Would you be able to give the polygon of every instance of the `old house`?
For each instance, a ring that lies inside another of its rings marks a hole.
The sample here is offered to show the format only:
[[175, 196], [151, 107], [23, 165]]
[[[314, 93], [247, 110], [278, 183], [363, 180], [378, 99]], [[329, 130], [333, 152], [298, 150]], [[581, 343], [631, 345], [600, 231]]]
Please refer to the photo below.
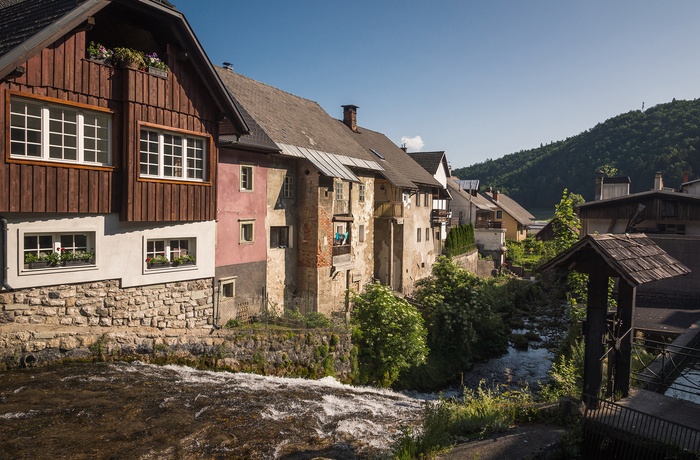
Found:
[[[254, 228], [262, 228], [267, 239], [267, 269], [266, 280], [268, 303], [284, 306], [293, 299], [307, 299], [307, 310], [329, 313], [346, 309], [348, 304], [346, 293], [349, 288], [358, 290], [372, 279], [374, 267], [374, 229], [373, 210], [376, 173], [382, 171], [378, 158], [355, 142], [344, 127], [331, 118], [317, 103], [250, 79], [228, 69], [219, 69], [221, 77], [244, 111], [250, 115], [279, 150], [263, 160], [259, 155], [248, 162], [266, 182], [266, 209], [264, 215], [252, 216]], [[217, 251], [224, 251], [226, 245], [239, 245], [238, 239], [219, 234]], [[226, 206], [237, 209], [236, 203], [220, 203], [219, 207]], [[243, 270], [230, 267], [225, 270], [235, 270], [248, 276]], [[241, 208], [241, 216], [247, 212]]]
[[534, 216], [521, 206], [514, 200], [496, 190], [490, 190], [481, 194], [491, 203], [494, 208], [493, 214], [490, 220], [485, 223], [489, 228], [502, 228], [506, 230], [505, 239], [510, 240], [523, 241], [527, 236], [527, 227], [532, 223]]
[[436, 230], [436, 240], [444, 243], [449, 226], [451, 216], [450, 207], [451, 196], [448, 187], [448, 183], [451, 179], [451, 171], [444, 151], [435, 151], [433, 152], [408, 152], [409, 156], [431, 174], [442, 186], [438, 191], [437, 195], [433, 197], [432, 208], [431, 212], [433, 225], [439, 227], [439, 235]]
[[342, 123], [346, 132], [369, 153], [382, 168], [377, 172], [373, 190], [374, 206], [374, 277], [398, 292], [411, 293], [416, 281], [430, 275], [431, 267], [441, 250], [440, 237], [441, 223], [433, 220], [432, 208], [433, 198], [439, 198], [440, 183], [400, 148], [383, 134], [357, 125], [357, 106], [345, 104]]
[[627, 193], [607, 198], [596, 200], [579, 205], [576, 209], [582, 223], [581, 236], [608, 233], [644, 233], [669, 254], [690, 268], [692, 273], [684, 277], [650, 283], [640, 288], [639, 295], [652, 295], [689, 297], [700, 298], [700, 267], [697, 262], [700, 258], [700, 196], [689, 192], [694, 191], [693, 182], [684, 181], [679, 191], [664, 186], [662, 174], [658, 173], [654, 177], [653, 187], [647, 191], [631, 194]]
[[[0, 135], [0, 214], [2, 218], [3, 289], [20, 293], [4, 300], [23, 304], [22, 289], [34, 296], [30, 308], [16, 307], [14, 317], [37, 315], [31, 321], [68, 325], [198, 327], [212, 323], [211, 301], [214, 260], [219, 121], [226, 118], [234, 134], [247, 132], [246, 124], [182, 14], [166, 1], [137, 0], [99, 1], [36, 0], [0, 3]], [[62, 285], [61, 294], [30, 291], [35, 287]], [[146, 61], [161, 69], [150, 69]], [[131, 63], [124, 56], [136, 56]]]

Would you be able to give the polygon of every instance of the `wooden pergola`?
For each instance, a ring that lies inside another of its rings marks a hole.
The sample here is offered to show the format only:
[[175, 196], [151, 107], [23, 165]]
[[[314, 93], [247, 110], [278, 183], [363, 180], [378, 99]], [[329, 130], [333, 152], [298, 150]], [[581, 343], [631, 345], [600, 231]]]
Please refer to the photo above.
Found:
[[[582, 398], [588, 407], [593, 407], [599, 394], [602, 378], [602, 365], [604, 357], [614, 349], [614, 357], [609, 355], [609, 380], [606, 395], [620, 394], [625, 398], [629, 393], [630, 372], [636, 287], [643, 284], [690, 273], [688, 268], [669, 255], [644, 234], [597, 234], [585, 236], [570, 248], [542, 266], [540, 271], [559, 269], [589, 274], [586, 316], [584, 372]], [[618, 278], [617, 311], [610, 326], [608, 324], [608, 309], [607, 302], [609, 278]]]

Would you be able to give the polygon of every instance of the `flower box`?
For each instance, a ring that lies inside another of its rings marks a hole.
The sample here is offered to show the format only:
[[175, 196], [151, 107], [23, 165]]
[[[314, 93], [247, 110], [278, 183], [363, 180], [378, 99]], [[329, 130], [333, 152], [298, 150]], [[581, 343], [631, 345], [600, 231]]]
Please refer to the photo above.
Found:
[[191, 260], [190, 261], [176, 262], [173, 263], [174, 266], [191, 266], [195, 265], [195, 261]]
[[35, 269], [48, 268], [52, 266], [53, 262], [48, 260], [44, 260], [46, 261], [37, 261], [29, 262], [28, 264], [28, 268], [31, 269]]
[[170, 262], [149, 262], [148, 264], [148, 268], [151, 269], [155, 269], [168, 267], [170, 266]]
[[147, 70], [149, 74], [163, 78], [167, 78], [168, 76], [168, 71], [166, 70], [160, 69], [155, 67], [149, 66]]
[[83, 260], [75, 259], [73, 260], [68, 260], [64, 262], [64, 266], [68, 267], [69, 266], [75, 266], [90, 265], [94, 264], [94, 260]]

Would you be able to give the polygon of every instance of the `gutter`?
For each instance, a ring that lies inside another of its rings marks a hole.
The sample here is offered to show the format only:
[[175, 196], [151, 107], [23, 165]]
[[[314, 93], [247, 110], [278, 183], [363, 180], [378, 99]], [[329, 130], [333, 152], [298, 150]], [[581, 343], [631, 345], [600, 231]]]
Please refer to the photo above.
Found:
[[2, 228], [0, 232], [0, 263], [2, 263], [2, 270], [0, 270], [0, 276], [1, 288], [7, 290], [12, 290], [12, 287], [8, 283], [8, 246], [7, 242], [8, 224], [7, 219], [1, 216], [0, 217], [0, 221], [2, 225]]

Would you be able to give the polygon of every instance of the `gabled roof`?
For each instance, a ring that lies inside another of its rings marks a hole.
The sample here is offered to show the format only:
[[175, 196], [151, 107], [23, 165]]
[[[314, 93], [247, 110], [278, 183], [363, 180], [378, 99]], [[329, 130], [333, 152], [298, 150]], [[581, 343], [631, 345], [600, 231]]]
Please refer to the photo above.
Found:
[[584, 210], [594, 208], [623, 205], [637, 202], [641, 199], [657, 198], [666, 199], [672, 199], [693, 202], [700, 205], [700, 196], [685, 193], [666, 190], [650, 190], [648, 191], [640, 192], [623, 196], [592, 201], [580, 204], [575, 208]]
[[[163, 0], [0, 0], [0, 80], [46, 47], [57, 41], [67, 33], [84, 23], [88, 18], [106, 10], [103, 19], [108, 23], [120, 17], [108, 13], [114, 9], [119, 9], [130, 14], [136, 21], [157, 21], [160, 35], [167, 33], [179, 47], [187, 52], [207, 91], [211, 93], [213, 98], [238, 132], [247, 132], [248, 128], [229, 94], [218, 76], [197, 38], [182, 13], [174, 9], [168, 1]], [[137, 41], [144, 37], [129, 37]]]
[[245, 110], [277, 146], [283, 154], [305, 158], [310, 161], [325, 175], [352, 180], [358, 180], [349, 168], [382, 171], [376, 157], [364, 149], [332, 118], [314, 101], [302, 98], [244, 76], [228, 69], [217, 67], [217, 71], [226, 86]]
[[219, 141], [220, 147], [235, 147], [262, 152], [272, 153], [281, 151], [280, 147], [273, 141], [255, 120], [236, 99], [232, 94], [231, 96], [243, 118], [249, 128], [249, 132], [240, 136], [234, 134], [230, 134], [229, 123], [226, 121], [221, 123]]
[[408, 155], [430, 173], [435, 176], [441, 167], [444, 169], [446, 177], [450, 178], [450, 172], [446, 156], [444, 151], [435, 151], [431, 152], [409, 152]]
[[[352, 130], [341, 121], [335, 121], [339, 126], [348, 133], [363, 147], [369, 152], [375, 151], [374, 155], [385, 170], [381, 174], [395, 186], [400, 188], [415, 189], [421, 186], [437, 187], [442, 188], [442, 186], [434, 177], [384, 134], [358, 126], [356, 132]], [[377, 152], [382, 158], [377, 156]]]
[[495, 200], [493, 196], [493, 192], [483, 192], [482, 195], [494, 205], [500, 208], [514, 218], [519, 223], [523, 225], [530, 225], [534, 219], [533, 215], [515, 201], [506, 195], [498, 192], [498, 201]]
[[609, 270], [607, 276], [618, 276], [634, 286], [690, 273], [690, 269], [669, 255], [644, 234], [592, 234], [584, 237], [567, 250], [543, 265], [539, 271], [545, 271], [556, 268], [564, 268], [590, 274], [592, 270], [598, 271], [607, 269], [600, 262], [605, 262]]
[[471, 195], [470, 192], [461, 188], [458, 179], [452, 178], [447, 181], [448, 188], [452, 196], [453, 200], [458, 198], [462, 200], [471, 202], [478, 210], [485, 211], [491, 211], [494, 209], [494, 205], [488, 200], [480, 194]]

